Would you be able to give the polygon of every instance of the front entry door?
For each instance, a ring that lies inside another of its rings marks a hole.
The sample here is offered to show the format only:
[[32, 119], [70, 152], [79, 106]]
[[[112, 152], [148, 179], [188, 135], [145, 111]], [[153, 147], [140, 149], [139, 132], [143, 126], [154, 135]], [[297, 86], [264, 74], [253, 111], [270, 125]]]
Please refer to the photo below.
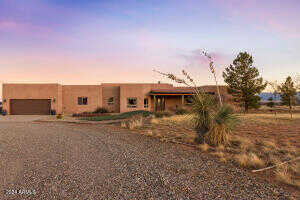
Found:
[[158, 112], [166, 110], [165, 109], [165, 97], [163, 97], [160, 96], [158, 97], [157, 98], [156, 106], [157, 105], [156, 107], [156, 111]]

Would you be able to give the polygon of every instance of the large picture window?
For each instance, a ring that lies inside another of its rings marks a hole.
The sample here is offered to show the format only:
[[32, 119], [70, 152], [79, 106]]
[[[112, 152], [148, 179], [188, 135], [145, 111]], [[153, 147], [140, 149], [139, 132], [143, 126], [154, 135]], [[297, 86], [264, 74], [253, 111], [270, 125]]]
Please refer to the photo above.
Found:
[[127, 98], [127, 107], [130, 108], [136, 108], [137, 106], [137, 98], [133, 97], [131, 98]]
[[78, 97], [78, 105], [87, 105], [88, 103], [88, 98], [86, 97]]

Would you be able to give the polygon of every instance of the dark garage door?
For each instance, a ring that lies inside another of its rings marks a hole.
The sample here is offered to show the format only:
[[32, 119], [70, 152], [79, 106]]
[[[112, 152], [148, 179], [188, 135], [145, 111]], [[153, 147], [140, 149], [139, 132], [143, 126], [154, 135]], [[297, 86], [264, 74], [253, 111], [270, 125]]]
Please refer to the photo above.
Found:
[[51, 104], [51, 100], [47, 99], [11, 99], [10, 102], [10, 114], [15, 115], [48, 115], [50, 114]]

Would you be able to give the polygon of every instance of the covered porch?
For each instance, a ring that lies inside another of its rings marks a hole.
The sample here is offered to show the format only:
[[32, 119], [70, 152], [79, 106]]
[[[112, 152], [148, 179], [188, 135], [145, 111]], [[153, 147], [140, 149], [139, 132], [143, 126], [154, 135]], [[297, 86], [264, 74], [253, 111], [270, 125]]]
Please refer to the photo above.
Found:
[[152, 110], [152, 111], [156, 112], [167, 111], [174, 111], [180, 108], [188, 108], [191, 103], [192, 103], [191, 98], [194, 93], [191, 89], [186, 88], [183, 90], [184, 89], [179, 89], [171, 88], [173, 89], [168, 89], [152, 90], [149, 94], [151, 98], [152, 106], [151, 104]]

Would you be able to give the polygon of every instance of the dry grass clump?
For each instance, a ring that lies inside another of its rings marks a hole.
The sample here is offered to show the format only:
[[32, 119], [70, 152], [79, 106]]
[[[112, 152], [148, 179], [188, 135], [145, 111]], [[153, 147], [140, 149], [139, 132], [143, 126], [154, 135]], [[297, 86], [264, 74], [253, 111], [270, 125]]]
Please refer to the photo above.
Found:
[[291, 174], [290, 174], [288, 169], [288, 165], [283, 165], [279, 167], [277, 167], [276, 171], [275, 169], [275, 174], [278, 181], [279, 179], [279, 181], [287, 184], [291, 184], [291, 186], [293, 182], [292, 181]]
[[217, 151], [224, 151], [225, 150], [225, 146], [224, 145], [221, 145], [217, 146], [216, 150], [217, 148]]
[[165, 117], [161, 118], [161, 121], [168, 122], [173, 124], [186, 125], [191, 124], [191, 120], [192, 116], [193, 115], [187, 114], [183, 115], [176, 115], [169, 117]]
[[130, 129], [131, 130], [136, 128], [141, 127], [144, 125], [144, 121], [143, 116], [137, 115], [135, 116], [134, 116], [128, 120], [121, 122], [121, 127]]
[[226, 154], [222, 151], [217, 151], [210, 154], [217, 156], [221, 162], [227, 162], [227, 158]]
[[234, 157], [235, 160], [240, 166], [245, 167], [247, 166], [248, 158], [247, 154], [246, 153], [242, 153], [237, 155]]
[[209, 150], [210, 148], [211, 147], [207, 144], [205, 143], [201, 144], [197, 147], [203, 152], [205, 152]]
[[266, 147], [277, 149], [277, 146], [275, 142], [273, 141], [268, 140], [264, 140], [263, 139], [262, 144]]
[[229, 136], [229, 140], [231, 144], [238, 147], [242, 150], [248, 150], [253, 148], [254, 146], [253, 142], [248, 138], [235, 135], [233, 136]]
[[[277, 180], [286, 184], [292, 185], [298, 187], [296, 188], [300, 188], [300, 182], [299, 177], [300, 173], [300, 161], [288, 164], [278, 166], [274, 172]], [[297, 177], [298, 177], [298, 179], [294, 179], [293, 176], [293, 175]], [[279, 164], [281, 162], [279, 162], [275, 164]]]
[[160, 122], [161, 121], [157, 118], [152, 118], [151, 120], [151, 124], [159, 124]]
[[260, 168], [265, 166], [265, 162], [261, 159], [254, 153], [242, 153], [235, 155], [234, 159], [240, 166], [250, 168]]
[[298, 161], [299, 162], [291, 163], [290, 165], [292, 172], [295, 173], [296, 176], [300, 177], [300, 162]]
[[270, 154], [270, 152], [276, 151], [280, 152], [282, 150], [280, 149], [279, 149], [277, 145], [274, 141], [266, 140], [263, 140], [256, 142], [256, 145], [261, 149], [263, 153], [268, 154]]
[[151, 130], [147, 130], [147, 133], [146, 131], [145, 135], [150, 137], [153, 136], [153, 131]]
[[268, 165], [275, 165], [281, 163], [281, 161], [277, 156], [271, 155], [270, 155], [267, 160]]

